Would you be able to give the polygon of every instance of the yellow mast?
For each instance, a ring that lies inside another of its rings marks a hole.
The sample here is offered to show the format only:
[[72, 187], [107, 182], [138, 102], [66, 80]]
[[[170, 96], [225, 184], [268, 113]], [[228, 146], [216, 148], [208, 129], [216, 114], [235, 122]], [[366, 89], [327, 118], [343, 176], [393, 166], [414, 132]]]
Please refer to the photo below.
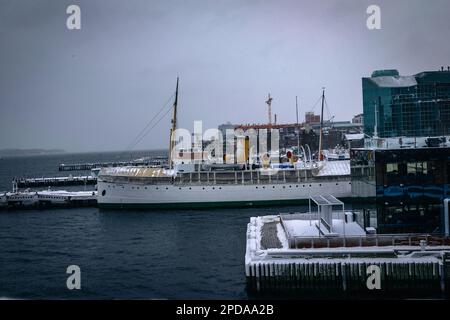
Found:
[[169, 144], [169, 154], [168, 158], [169, 162], [169, 168], [172, 169], [173, 162], [172, 159], [172, 150], [174, 146], [173, 141], [173, 136], [177, 127], [177, 113], [178, 93], [179, 79], [177, 76], [177, 79], [175, 97], [173, 108], [173, 117], [171, 121], [172, 125], [172, 126], [170, 130], [170, 134], [169, 139], [170, 139]]

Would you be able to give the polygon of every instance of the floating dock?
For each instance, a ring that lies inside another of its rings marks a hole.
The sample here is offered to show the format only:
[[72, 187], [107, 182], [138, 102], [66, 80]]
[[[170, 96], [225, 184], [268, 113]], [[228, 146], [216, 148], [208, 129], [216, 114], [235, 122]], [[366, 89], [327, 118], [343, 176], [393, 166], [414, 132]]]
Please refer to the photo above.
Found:
[[79, 191], [73, 192], [61, 190], [56, 191], [50, 190], [46, 191], [26, 192], [6, 192], [0, 195], [0, 209], [30, 209], [37, 208], [39, 209], [51, 207], [97, 207], [97, 191]]
[[399, 292], [407, 290], [420, 289], [427, 292], [448, 292], [450, 281], [450, 237], [443, 235], [382, 235], [372, 234], [373, 230], [368, 233], [351, 218], [351, 213], [342, 211], [334, 212], [330, 208], [338, 203], [331, 200], [328, 213], [323, 204], [319, 214], [304, 214], [252, 217], [247, 227], [247, 243], [245, 261], [245, 269], [248, 291], [256, 295], [260, 294], [278, 292], [350, 292], [356, 291], [376, 294], [376, 292]]

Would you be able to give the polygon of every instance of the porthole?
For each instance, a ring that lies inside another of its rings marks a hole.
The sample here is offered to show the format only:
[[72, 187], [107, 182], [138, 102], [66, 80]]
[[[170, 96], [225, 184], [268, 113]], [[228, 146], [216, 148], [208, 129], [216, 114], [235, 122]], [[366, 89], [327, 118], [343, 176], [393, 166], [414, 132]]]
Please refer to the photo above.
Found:
[[102, 196], [105, 196], [106, 194], [106, 190], [103, 190], [102, 192]]
[[274, 188], [275, 188], [275, 186], [271, 187]]
[[189, 186], [189, 190], [192, 190], [191, 186], [190, 188]]

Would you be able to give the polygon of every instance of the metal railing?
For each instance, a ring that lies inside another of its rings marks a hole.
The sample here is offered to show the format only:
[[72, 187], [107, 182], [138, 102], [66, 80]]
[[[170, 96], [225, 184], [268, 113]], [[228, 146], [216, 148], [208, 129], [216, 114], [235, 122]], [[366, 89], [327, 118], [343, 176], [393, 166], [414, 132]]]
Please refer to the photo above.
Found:
[[317, 248], [362, 247], [411, 246], [419, 246], [423, 245], [432, 246], [450, 246], [450, 237], [442, 235], [420, 234], [369, 234], [362, 236], [328, 237], [308, 237], [292, 236], [288, 235], [289, 247], [292, 249], [302, 249]]
[[108, 183], [133, 183], [145, 185], [172, 184], [181, 186], [186, 185], [216, 185], [243, 184], [247, 185], [270, 184], [284, 184], [289, 183], [296, 187], [301, 184], [307, 185], [312, 182], [318, 183], [333, 182], [350, 182], [350, 176], [333, 176], [315, 177], [310, 172], [306, 172], [302, 170], [281, 170], [274, 174], [264, 174], [258, 171], [244, 170], [240, 171], [221, 172], [207, 171], [184, 173], [178, 173], [175, 177], [169, 176], [149, 177], [125, 175], [103, 175], [99, 177], [100, 181]]

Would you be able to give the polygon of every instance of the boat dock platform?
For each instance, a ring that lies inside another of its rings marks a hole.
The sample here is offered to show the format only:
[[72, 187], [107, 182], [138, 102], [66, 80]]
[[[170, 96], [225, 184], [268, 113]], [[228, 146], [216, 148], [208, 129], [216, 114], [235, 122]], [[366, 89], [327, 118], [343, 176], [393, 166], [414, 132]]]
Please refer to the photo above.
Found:
[[97, 207], [97, 191], [75, 191], [75, 192], [60, 190], [56, 191], [50, 190], [44, 191], [10, 192], [0, 193], [0, 210], [5, 209], [5, 210], [12, 209], [41, 209], [59, 207]]
[[95, 185], [97, 182], [97, 177], [89, 175], [90, 176], [78, 176], [56, 177], [29, 178], [14, 178], [13, 183], [19, 188], [41, 187], [58, 186], [83, 185]]
[[[427, 292], [447, 293], [450, 288], [450, 237], [446, 235], [401, 234], [391, 235], [377, 235], [372, 228], [365, 230], [352, 218], [353, 214], [345, 211], [331, 211], [331, 208], [339, 204], [328, 198], [323, 201], [318, 213], [294, 214], [284, 214], [251, 218], [247, 228], [247, 243], [245, 259], [245, 269], [248, 291], [253, 294], [298, 292], [360, 292], [371, 294], [378, 292], [398, 292], [417, 288]], [[324, 203], [329, 200], [329, 206]], [[411, 292], [421, 292], [416, 289]]]

